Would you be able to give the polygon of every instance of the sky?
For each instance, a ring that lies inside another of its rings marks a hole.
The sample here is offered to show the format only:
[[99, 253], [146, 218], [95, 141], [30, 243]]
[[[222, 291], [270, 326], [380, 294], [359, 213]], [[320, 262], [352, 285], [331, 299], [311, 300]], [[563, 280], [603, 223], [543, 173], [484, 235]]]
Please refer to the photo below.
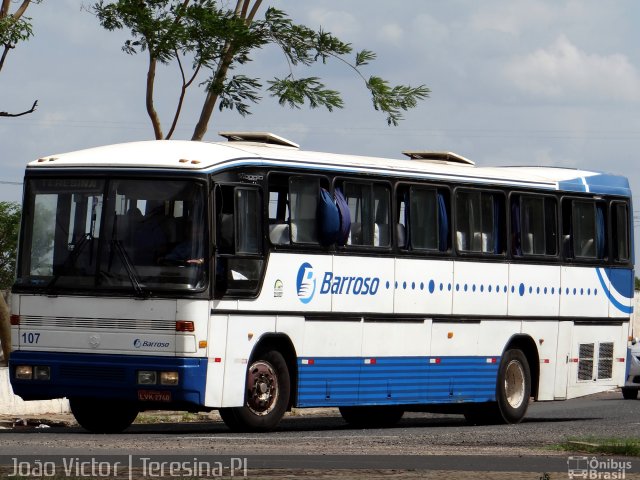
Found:
[[[640, 31], [637, 27], [640, 3], [634, 0], [599, 1], [525, 0], [404, 0], [397, 2], [362, 0], [288, 1], [263, 2], [286, 11], [295, 21], [333, 33], [357, 49], [374, 50], [378, 58], [363, 70], [365, 75], [379, 75], [394, 84], [427, 85], [432, 96], [407, 113], [399, 127], [388, 127], [384, 115], [374, 110], [364, 85], [351, 69], [337, 61], [309, 70], [295, 70], [297, 76], [320, 75], [328, 86], [342, 92], [346, 108], [332, 113], [320, 110], [282, 108], [267, 93], [247, 118], [230, 111], [214, 112], [205, 140], [221, 141], [216, 132], [228, 130], [269, 131], [293, 140], [308, 150], [402, 158], [401, 150], [446, 150], [458, 153], [482, 165], [549, 165], [602, 171], [629, 176], [633, 192], [640, 193], [640, 164], [634, 157], [640, 146]], [[35, 37], [12, 50], [0, 75], [0, 111], [26, 111], [37, 98], [39, 107], [35, 113], [17, 118], [0, 118], [0, 200], [21, 200], [21, 183], [26, 163], [39, 157], [99, 145], [154, 138], [144, 103], [146, 56], [130, 56], [120, 50], [129, 32], [106, 32], [88, 10], [88, 0], [47, 0], [29, 8]], [[155, 99], [166, 132], [177, 100], [179, 74], [174, 65], [159, 68]], [[282, 54], [272, 47], [255, 52], [252, 62], [236, 72], [267, 80], [290, 72]], [[173, 138], [190, 139], [205, 94], [197, 87], [189, 91], [180, 126]]]

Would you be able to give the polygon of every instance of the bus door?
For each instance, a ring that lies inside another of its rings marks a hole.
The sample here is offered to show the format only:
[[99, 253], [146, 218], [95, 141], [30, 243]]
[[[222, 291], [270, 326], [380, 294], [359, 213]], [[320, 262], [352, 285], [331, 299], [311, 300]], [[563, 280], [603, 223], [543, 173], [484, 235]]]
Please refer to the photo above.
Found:
[[262, 195], [259, 187], [250, 185], [228, 185], [222, 184], [215, 187], [215, 231], [216, 244], [215, 267], [215, 297], [220, 298], [226, 295], [252, 297], [258, 293], [264, 265], [262, 231]]

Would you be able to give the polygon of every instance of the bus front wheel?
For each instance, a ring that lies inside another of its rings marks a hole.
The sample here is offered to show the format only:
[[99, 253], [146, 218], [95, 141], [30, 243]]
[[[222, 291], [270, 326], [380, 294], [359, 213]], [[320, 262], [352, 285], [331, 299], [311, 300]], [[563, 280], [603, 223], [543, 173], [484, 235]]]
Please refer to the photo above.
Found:
[[111, 400], [107, 400], [84, 398], [70, 398], [69, 400], [71, 411], [79, 425], [92, 433], [120, 433], [130, 426], [138, 415], [138, 410], [134, 403]]
[[256, 356], [247, 371], [245, 399], [245, 403], [243, 407], [223, 408], [219, 410], [222, 419], [231, 430], [238, 431], [270, 431], [276, 428], [283, 416], [288, 406], [290, 394], [290, 379], [286, 361], [278, 351], [269, 351]]

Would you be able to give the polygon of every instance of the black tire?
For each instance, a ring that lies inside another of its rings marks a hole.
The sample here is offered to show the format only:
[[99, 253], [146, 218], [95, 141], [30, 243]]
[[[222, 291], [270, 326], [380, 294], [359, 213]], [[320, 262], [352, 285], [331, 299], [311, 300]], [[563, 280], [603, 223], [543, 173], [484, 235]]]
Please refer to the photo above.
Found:
[[521, 350], [514, 349], [506, 351], [502, 358], [499, 369], [496, 393], [497, 402], [501, 416], [505, 423], [513, 424], [518, 423], [523, 419], [527, 411], [531, 394], [531, 379], [530, 368], [525, 355]]
[[231, 408], [220, 408], [219, 411], [220, 416], [227, 427], [233, 431], [239, 431], [242, 429], [242, 425], [236, 416], [235, 411], [237, 409]]
[[69, 401], [71, 410], [77, 422], [84, 428], [92, 433], [120, 433], [130, 426], [138, 415], [138, 409], [134, 403], [111, 400], [106, 400], [82, 398], [70, 398]]
[[236, 431], [266, 432], [275, 429], [284, 415], [289, 404], [290, 392], [290, 377], [286, 362], [281, 354], [276, 351], [270, 351], [256, 355], [247, 371], [245, 398], [245, 403], [243, 407], [224, 408], [219, 411], [224, 422], [231, 430]]
[[506, 350], [501, 360], [498, 372], [496, 388], [496, 402], [472, 406], [463, 414], [468, 423], [476, 425], [501, 424], [512, 424], [519, 423], [524, 417], [528, 408], [529, 401], [531, 394], [531, 376], [528, 362], [523, 352], [517, 349]]
[[353, 427], [364, 428], [390, 427], [398, 423], [404, 414], [404, 410], [400, 407], [392, 406], [365, 406], [363, 407], [340, 407], [339, 410], [341, 415], [346, 422]]
[[637, 399], [638, 395], [638, 388], [624, 387], [622, 389], [622, 394], [624, 399], [629, 400]]

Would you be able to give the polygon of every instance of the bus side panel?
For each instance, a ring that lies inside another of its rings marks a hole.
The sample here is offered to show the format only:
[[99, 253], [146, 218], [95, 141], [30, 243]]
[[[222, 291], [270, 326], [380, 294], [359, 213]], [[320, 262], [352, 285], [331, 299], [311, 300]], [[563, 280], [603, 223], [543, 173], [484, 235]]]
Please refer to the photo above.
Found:
[[508, 315], [513, 316], [522, 316], [526, 317], [537, 316], [558, 318], [560, 304], [560, 266], [550, 266], [515, 264], [510, 264], [509, 269], [510, 284], [512, 289], [509, 295], [509, 302]]
[[[541, 401], [546, 400], [554, 400], [556, 369], [556, 359], [558, 347], [557, 341], [558, 337], [559, 322], [553, 320], [548, 321], [524, 321], [522, 325], [522, 333], [529, 336], [534, 340], [538, 350], [539, 364], [539, 377], [538, 390], [536, 399]], [[566, 375], [564, 378], [566, 383]]]
[[362, 353], [363, 361], [360, 378], [359, 399], [360, 403], [417, 403], [426, 398], [428, 381], [427, 370], [430, 346], [431, 320], [410, 322], [399, 319], [394, 321], [376, 322], [365, 322], [363, 326], [363, 342]]
[[331, 312], [332, 300], [330, 286], [333, 274], [333, 262], [331, 256], [325, 255], [278, 253], [269, 253], [264, 280], [259, 297], [253, 300], [238, 300], [238, 308], [247, 311], [273, 311], [277, 312], [292, 311]]
[[482, 262], [470, 262], [456, 261], [454, 265], [453, 314], [507, 316], [507, 307], [509, 272], [507, 264]]
[[[604, 269], [597, 269], [598, 277], [609, 300], [609, 316], [616, 318], [627, 318], [633, 313], [634, 299], [634, 272], [630, 269], [621, 269], [608, 268]], [[610, 289], [605, 289], [608, 282]]]
[[224, 382], [224, 373], [227, 360], [226, 350], [227, 346], [227, 328], [229, 316], [225, 315], [212, 315], [209, 322], [208, 348], [208, 363], [205, 394], [205, 405], [209, 407], [217, 407], [222, 405]]
[[307, 320], [305, 324], [302, 351], [298, 353], [298, 406], [318, 406], [357, 405], [359, 400], [360, 370], [364, 362], [362, 355], [363, 321], [354, 319], [353, 321], [341, 321]]
[[440, 321], [432, 323], [431, 356], [429, 360], [429, 373], [427, 403], [487, 402], [495, 400], [497, 373], [501, 355], [507, 341], [513, 334], [514, 330], [519, 331], [521, 322], [491, 321]]
[[394, 313], [423, 313], [431, 315], [440, 314], [450, 314], [452, 309], [453, 287], [453, 261], [437, 260], [428, 260], [406, 259], [401, 258], [395, 260], [395, 281], [397, 285], [394, 296]]
[[569, 363], [571, 351], [571, 344], [573, 325], [573, 321], [562, 321], [558, 323], [557, 349], [555, 359], [556, 372], [555, 373], [554, 400], [563, 400], [567, 398], [567, 386], [569, 371]]
[[243, 405], [248, 364], [253, 349], [263, 335], [275, 331], [276, 315], [240, 315], [228, 317], [226, 341], [226, 354], [224, 358], [224, 380], [221, 407], [238, 407]]
[[609, 282], [607, 278], [602, 285], [598, 277], [597, 269], [590, 267], [575, 267], [563, 266], [561, 269], [561, 286], [560, 315], [563, 317], [588, 317], [607, 318], [609, 315], [609, 304], [606, 292], [609, 288]]
[[625, 341], [628, 324], [625, 322], [618, 326], [613, 325], [591, 324], [586, 322], [574, 324], [572, 335], [572, 348], [569, 360], [569, 375], [567, 391], [567, 398], [572, 398], [608, 390], [617, 386], [624, 382], [627, 342]]
[[332, 304], [332, 312], [373, 312], [381, 314], [393, 314], [393, 290], [387, 287], [387, 279], [393, 278], [394, 274], [395, 262], [393, 258], [375, 258], [367, 257], [333, 256], [333, 276], [330, 287], [325, 274], [320, 291], [323, 295], [330, 289]]

